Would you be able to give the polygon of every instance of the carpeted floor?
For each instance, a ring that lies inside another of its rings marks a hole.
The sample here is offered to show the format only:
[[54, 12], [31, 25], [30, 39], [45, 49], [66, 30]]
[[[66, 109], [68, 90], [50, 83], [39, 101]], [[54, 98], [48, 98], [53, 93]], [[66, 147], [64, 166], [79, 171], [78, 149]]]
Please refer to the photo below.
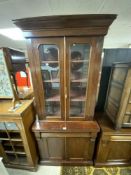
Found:
[[114, 168], [110, 167], [112, 168], [107, 167], [101, 168], [96, 168], [89, 166], [91, 167], [84, 167], [80, 166], [82, 167], [67, 166], [63, 166], [61, 169], [61, 175], [131, 175], [131, 167], [112, 167]]

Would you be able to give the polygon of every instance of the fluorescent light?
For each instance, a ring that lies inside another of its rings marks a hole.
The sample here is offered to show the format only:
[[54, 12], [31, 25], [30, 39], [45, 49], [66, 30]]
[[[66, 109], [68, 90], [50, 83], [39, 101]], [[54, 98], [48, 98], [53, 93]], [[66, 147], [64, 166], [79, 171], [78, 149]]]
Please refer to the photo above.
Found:
[[0, 29], [0, 34], [5, 36], [13, 40], [24, 40], [23, 34], [21, 30], [18, 28], [6, 28], [4, 29]]

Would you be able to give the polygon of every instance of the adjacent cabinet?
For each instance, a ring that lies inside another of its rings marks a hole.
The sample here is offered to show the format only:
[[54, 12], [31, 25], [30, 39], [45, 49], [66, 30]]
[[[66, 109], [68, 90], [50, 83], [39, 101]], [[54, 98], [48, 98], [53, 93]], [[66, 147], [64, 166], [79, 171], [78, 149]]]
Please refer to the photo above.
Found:
[[95, 107], [97, 98], [98, 86], [100, 76], [101, 56], [104, 35], [106, 35], [109, 27], [117, 15], [71, 15], [67, 16], [49, 16], [14, 20], [14, 23], [22, 29], [26, 38], [31, 71], [35, 97], [36, 109], [38, 116], [38, 121], [34, 124], [33, 128], [39, 147], [41, 162], [46, 162], [55, 164], [57, 162], [62, 163], [62, 159], [64, 163], [91, 163], [92, 163], [93, 159], [94, 144], [96, 136], [99, 130], [97, 123], [93, 120]]
[[105, 107], [105, 110], [107, 114], [110, 118], [114, 124], [116, 129], [120, 129], [122, 127], [131, 127], [131, 64], [130, 62], [126, 63], [122, 62], [124, 63], [114, 63], [112, 67], [112, 70], [110, 78], [107, 96]]
[[114, 130], [112, 122], [109, 120], [106, 114], [98, 113], [96, 113], [97, 120], [101, 129], [101, 133], [98, 138], [100, 138], [97, 140], [99, 140], [96, 146], [97, 149], [95, 157], [95, 166], [114, 166], [114, 165], [118, 166], [125, 165], [123, 166], [131, 165], [131, 153], [130, 155], [131, 149], [131, 129], [129, 128], [125, 128], [121, 129], [118, 131]]
[[0, 156], [4, 158], [3, 159], [4, 162], [7, 167], [20, 168], [24, 169], [35, 170], [37, 169], [37, 165], [38, 157], [36, 153], [35, 141], [33, 135], [31, 131], [31, 126], [34, 120], [35, 115], [34, 113], [33, 106], [33, 102], [32, 100], [22, 101], [22, 102], [21, 106], [13, 111], [11, 110], [12, 106], [12, 104], [11, 100], [7, 100], [5, 101], [1, 101], [0, 104], [1, 108], [0, 109]]

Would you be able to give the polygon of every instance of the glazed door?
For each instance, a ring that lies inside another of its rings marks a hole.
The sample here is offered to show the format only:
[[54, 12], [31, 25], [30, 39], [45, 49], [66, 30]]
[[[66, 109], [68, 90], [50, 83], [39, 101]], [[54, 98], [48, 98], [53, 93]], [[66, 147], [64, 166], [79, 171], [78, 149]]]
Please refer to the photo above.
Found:
[[65, 72], [66, 78], [67, 96], [65, 104], [66, 104], [67, 113], [66, 115], [67, 119], [72, 120], [80, 120], [91, 119], [93, 116], [96, 103], [97, 86], [98, 86], [99, 75], [101, 59], [100, 55], [101, 51], [102, 38], [98, 37], [69, 37], [67, 38], [66, 39], [66, 53], [67, 57], [66, 62], [66, 67]]
[[64, 55], [63, 48], [63, 38], [47, 38], [49, 39], [43, 38], [45, 39], [34, 39], [33, 44], [35, 48], [34, 57], [39, 58], [40, 59], [35, 60], [35, 58], [34, 59], [35, 64], [37, 69], [36, 68], [36, 73], [38, 77], [36, 77], [38, 81], [35, 82], [38, 87], [35, 97], [40, 101], [36, 102], [40, 105], [37, 106], [39, 115], [42, 115], [41, 119], [46, 118], [61, 119], [61, 117], [64, 117], [64, 103], [63, 96], [64, 92], [63, 87], [64, 87], [63, 70]]

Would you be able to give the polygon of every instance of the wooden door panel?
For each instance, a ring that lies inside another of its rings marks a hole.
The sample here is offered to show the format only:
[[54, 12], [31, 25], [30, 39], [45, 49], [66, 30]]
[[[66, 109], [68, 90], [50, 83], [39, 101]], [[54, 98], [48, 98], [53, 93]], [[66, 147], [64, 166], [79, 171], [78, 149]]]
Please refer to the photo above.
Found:
[[107, 157], [107, 161], [117, 160], [121, 161], [119, 160], [127, 160], [127, 161], [131, 159], [131, 153], [130, 155], [131, 151], [131, 142], [124, 142], [118, 141], [116, 142], [110, 142], [109, 147], [109, 149]]
[[42, 157], [42, 159], [57, 160], [62, 160], [64, 157], [65, 145], [64, 147], [65, 141], [65, 139], [60, 137], [49, 137], [45, 138], [42, 138], [39, 143], [40, 143], [39, 145], [40, 155], [42, 155], [41, 159]]
[[79, 159], [84, 160], [82, 159], [88, 160], [92, 159], [92, 153], [91, 153], [92, 151], [90, 149], [90, 138], [85, 138], [87, 137], [82, 138], [78, 137], [79, 138], [75, 137], [76, 138], [70, 137], [72, 138], [66, 138], [66, 155], [67, 159], [72, 160], [74, 159], [81, 160]]

